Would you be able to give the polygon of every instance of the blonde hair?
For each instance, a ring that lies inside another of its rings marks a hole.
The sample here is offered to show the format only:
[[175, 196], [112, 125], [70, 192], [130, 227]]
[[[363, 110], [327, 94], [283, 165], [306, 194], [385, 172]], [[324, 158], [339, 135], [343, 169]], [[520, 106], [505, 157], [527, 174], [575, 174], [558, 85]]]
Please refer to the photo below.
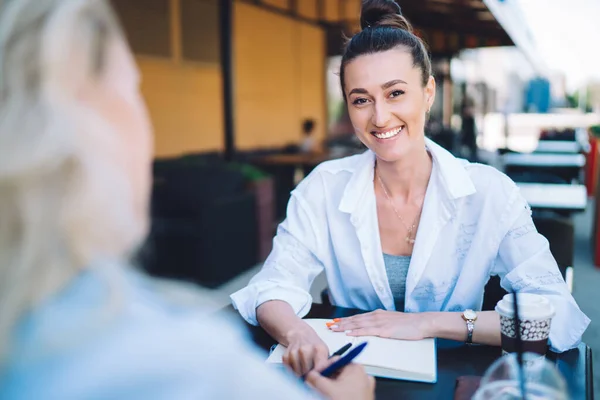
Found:
[[101, 142], [107, 150], [117, 149], [120, 143], [116, 131], [93, 110], [77, 101], [77, 91], [83, 82], [101, 78], [107, 64], [107, 49], [111, 41], [123, 39], [118, 23], [106, 0], [4, 0], [0, 16], [0, 366], [7, 357], [12, 331], [22, 315], [69, 283], [83, 269], [100, 259], [125, 260], [144, 238], [146, 227], [133, 210], [133, 192], [125, 173], [102, 152], [89, 145], [91, 137], [95, 143]]

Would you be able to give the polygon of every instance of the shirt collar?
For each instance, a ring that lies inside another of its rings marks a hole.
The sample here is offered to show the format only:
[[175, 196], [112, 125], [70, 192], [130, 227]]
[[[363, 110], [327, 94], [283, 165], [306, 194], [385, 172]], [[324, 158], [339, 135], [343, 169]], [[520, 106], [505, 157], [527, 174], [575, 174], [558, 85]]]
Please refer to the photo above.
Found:
[[[444, 188], [440, 193], [445, 194], [446, 200], [455, 201], [453, 200], [473, 194], [476, 190], [468, 172], [465, 168], [466, 161], [457, 158], [449, 152], [428, 138], [425, 138], [426, 147], [432, 156], [437, 168], [432, 169], [432, 173], [436, 173], [438, 180]], [[366, 152], [359, 156], [352, 175], [345, 189], [339, 205], [339, 210], [348, 213], [353, 213], [369, 190], [373, 190], [372, 185], [374, 174], [375, 155], [371, 150], [367, 150]]]

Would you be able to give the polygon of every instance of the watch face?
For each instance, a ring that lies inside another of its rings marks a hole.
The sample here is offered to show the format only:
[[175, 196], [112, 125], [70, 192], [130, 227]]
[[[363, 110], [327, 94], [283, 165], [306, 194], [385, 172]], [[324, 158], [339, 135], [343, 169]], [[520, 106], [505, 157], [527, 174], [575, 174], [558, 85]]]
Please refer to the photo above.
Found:
[[464, 315], [466, 319], [472, 320], [476, 319], [477, 315], [473, 310], [465, 310]]

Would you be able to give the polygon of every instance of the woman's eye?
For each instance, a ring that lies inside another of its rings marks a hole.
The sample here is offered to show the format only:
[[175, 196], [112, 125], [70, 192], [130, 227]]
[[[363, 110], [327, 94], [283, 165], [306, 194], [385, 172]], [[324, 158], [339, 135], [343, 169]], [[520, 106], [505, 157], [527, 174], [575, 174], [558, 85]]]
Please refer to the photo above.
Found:
[[393, 91], [390, 95], [390, 97], [395, 98], [393, 97], [397, 97], [404, 94], [405, 92], [401, 90], [397, 90]]
[[367, 99], [362, 98], [359, 98], [355, 99], [352, 103], [355, 105], [361, 105], [366, 103], [367, 101]]

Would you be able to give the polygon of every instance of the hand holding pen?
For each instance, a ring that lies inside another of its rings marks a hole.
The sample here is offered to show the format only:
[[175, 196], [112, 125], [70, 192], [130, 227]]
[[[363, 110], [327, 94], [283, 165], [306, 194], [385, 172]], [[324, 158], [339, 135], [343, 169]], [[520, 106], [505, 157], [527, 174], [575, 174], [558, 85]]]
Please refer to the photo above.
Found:
[[[343, 368], [349, 364], [363, 351], [367, 344], [367, 342], [363, 342], [355, 347], [345, 356], [335, 361], [320, 372], [320, 375], [324, 377], [330, 377], [339, 372]], [[332, 354], [328, 359], [331, 359], [342, 354], [348, 350], [352, 345], [351, 343], [348, 343]], [[306, 374], [302, 377], [303, 381], [306, 377]]]
[[[368, 376], [361, 365], [352, 363], [353, 358], [357, 357], [368, 343], [364, 342], [350, 350], [345, 356], [335, 361], [328, 367], [319, 373], [315, 370], [311, 370], [306, 377], [306, 382], [331, 399], [374, 399], [375, 380], [372, 376]], [[339, 352], [348, 351], [343, 348], [337, 351]], [[336, 379], [331, 379], [334, 375]]]

